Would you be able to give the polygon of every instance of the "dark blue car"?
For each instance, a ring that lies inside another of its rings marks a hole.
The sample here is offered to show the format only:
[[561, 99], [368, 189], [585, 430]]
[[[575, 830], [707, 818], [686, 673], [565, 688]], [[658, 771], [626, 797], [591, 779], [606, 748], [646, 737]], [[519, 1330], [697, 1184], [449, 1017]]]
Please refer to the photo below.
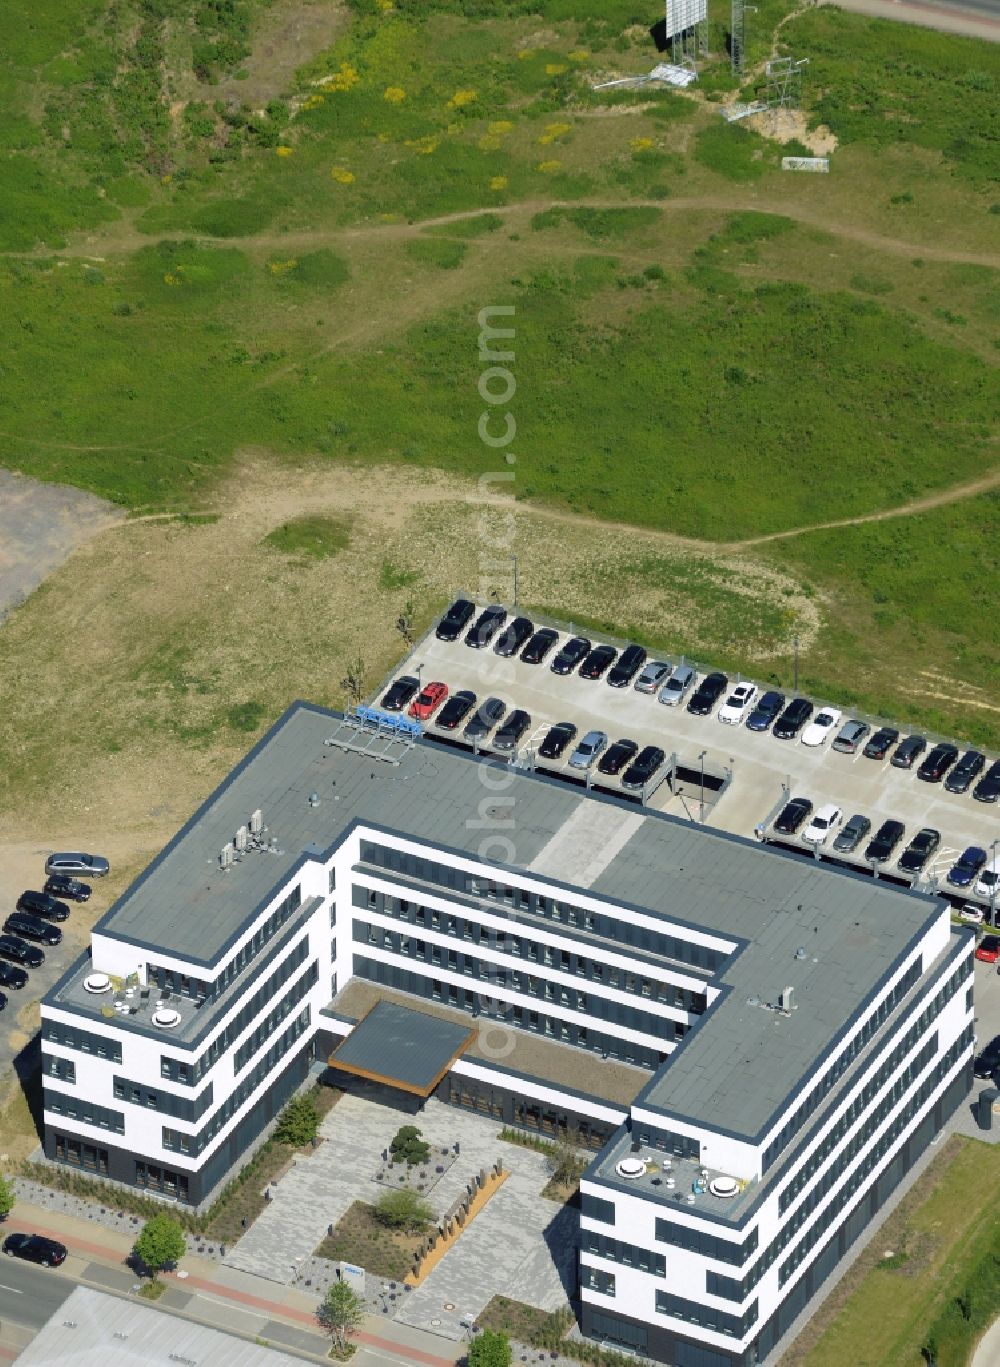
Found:
[[752, 731], [763, 732], [768, 730], [785, 705], [785, 695], [777, 691], [771, 690], [764, 693], [748, 716], [745, 725]]
[[947, 881], [954, 886], [962, 888], [968, 888], [986, 863], [988, 857], [986, 851], [979, 847], [971, 846], [966, 849], [947, 875]]

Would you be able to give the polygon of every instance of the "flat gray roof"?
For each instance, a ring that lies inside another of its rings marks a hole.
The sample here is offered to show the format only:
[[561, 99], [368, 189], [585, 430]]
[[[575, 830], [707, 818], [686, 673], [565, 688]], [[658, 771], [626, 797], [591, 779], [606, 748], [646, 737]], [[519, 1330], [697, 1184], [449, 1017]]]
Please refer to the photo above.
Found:
[[[105, 916], [97, 929], [210, 964], [224, 952], [307, 852], [324, 853], [358, 820], [449, 850], [481, 857], [484, 821], [497, 820], [497, 829], [513, 843], [516, 870], [557, 866], [571, 890], [574, 835], [604, 809], [615, 834], [588, 873], [588, 893], [732, 938], [740, 945], [713, 980], [724, 992], [637, 1100], [664, 1113], [755, 1139], [851, 1021], [938, 914], [934, 900], [680, 820], [643, 810], [526, 772], [510, 771], [498, 796], [471, 755], [424, 739], [403, 755], [398, 766], [323, 744], [341, 722], [338, 714], [296, 702]], [[250, 853], [226, 873], [218, 869], [218, 851], [258, 806], [278, 853]], [[767, 1008], [787, 985], [793, 987], [796, 1009], [787, 1017]], [[550, 844], [567, 825], [567, 840]], [[623, 823], [622, 811], [641, 819]]]
[[397, 1002], [379, 1000], [358, 1023], [347, 1038], [337, 1046], [330, 1060], [331, 1066], [359, 1075], [384, 1081], [407, 1091], [426, 1097], [468, 1045], [475, 1032], [468, 1021], [448, 1021]]

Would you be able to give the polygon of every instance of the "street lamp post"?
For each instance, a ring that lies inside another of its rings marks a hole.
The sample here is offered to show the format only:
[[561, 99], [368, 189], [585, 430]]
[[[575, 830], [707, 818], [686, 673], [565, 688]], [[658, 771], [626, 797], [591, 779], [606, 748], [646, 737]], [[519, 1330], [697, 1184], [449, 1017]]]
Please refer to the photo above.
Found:
[[994, 880], [991, 886], [990, 895], [989, 923], [992, 928], [996, 925], [996, 904], [998, 888], [998, 881], [997, 876], [1000, 871], [997, 864], [997, 849], [1000, 844], [1000, 839], [994, 839], [991, 845], [991, 853], [992, 857], [990, 866], [994, 874]]
[[511, 558], [513, 566], [513, 605], [516, 610], [518, 604], [518, 557], [512, 554]]
[[699, 755], [700, 767], [700, 822], [704, 821], [705, 806], [704, 781], [704, 763], [706, 751], [702, 750]]

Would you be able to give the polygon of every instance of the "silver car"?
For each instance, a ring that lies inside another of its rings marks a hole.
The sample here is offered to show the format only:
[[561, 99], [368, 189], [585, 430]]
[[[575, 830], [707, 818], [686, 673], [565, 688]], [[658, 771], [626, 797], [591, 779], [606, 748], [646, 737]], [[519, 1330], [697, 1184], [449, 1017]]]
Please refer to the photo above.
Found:
[[597, 757], [606, 747], [608, 740], [607, 733], [595, 730], [587, 732], [574, 751], [569, 761], [569, 767], [580, 770], [585, 770], [589, 769]]
[[685, 665], [680, 665], [673, 672], [666, 684], [661, 689], [658, 696], [660, 702], [666, 705], [678, 705], [683, 699], [694, 683], [696, 678], [696, 672], [692, 667]]
[[60, 874], [89, 877], [103, 877], [109, 873], [109, 863], [106, 858], [92, 854], [76, 852], [68, 853], [52, 853], [46, 860], [45, 871], [46, 875]]
[[672, 665], [663, 661], [650, 661], [644, 667], [634, 685], [635, 690], [641, 693], [650, 694], [656, 693], [666, 682], [672, 672]]

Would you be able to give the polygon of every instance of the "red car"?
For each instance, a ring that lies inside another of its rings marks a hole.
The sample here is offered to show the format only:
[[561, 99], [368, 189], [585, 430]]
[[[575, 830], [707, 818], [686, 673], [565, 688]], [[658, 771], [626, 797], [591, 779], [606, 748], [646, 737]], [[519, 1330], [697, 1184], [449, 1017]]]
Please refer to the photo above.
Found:
[[425, 686], [410, 706], [408, 712], [409, 716], [420, 721], [427, 721], [444, 701], [448, 694], [448, 686], [441, 681], [432, 681]]
[[975, 952], [976, 959], [989, 963], [995, 963], [1000, 955], [1000, 936], [989, 934], [982, 938]]

